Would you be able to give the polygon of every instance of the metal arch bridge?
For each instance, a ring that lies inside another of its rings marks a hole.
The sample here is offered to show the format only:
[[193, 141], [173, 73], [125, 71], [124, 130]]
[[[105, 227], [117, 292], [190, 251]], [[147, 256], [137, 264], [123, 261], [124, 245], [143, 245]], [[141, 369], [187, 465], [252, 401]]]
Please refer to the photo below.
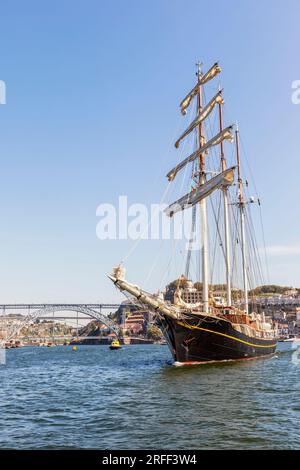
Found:
[[4, 319], [11, 318], [6, 315], [6, 312], [12, 310], [16, 311], [27, 310], [27, 314], [22, 318], [18, 319], [7, 332], [6, 339], [1, 341], [3, 342], [9, 341], [17, 336], [23, 327], [27, 326], [43, 315], [61, 311], [72, 311], [84, 314], [103, 323], [114, 331], [118, 336], [119, 330], [119, 325], [102, 313], [102, 309], [117, 309], [120, 304], [0, 304], [0, 312], [2, 309], [2, 314], [0, 318]]

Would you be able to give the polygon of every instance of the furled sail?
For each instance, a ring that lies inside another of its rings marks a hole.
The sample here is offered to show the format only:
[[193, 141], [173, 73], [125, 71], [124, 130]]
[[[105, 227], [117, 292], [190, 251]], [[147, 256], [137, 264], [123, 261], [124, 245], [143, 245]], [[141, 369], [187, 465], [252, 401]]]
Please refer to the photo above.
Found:
[[175, 143], [175, 147], [178, 148], [181, 141], [183, 139], [198, 125], [207, 118], [212, 111], [214, 107], [217, 103], [223, 104], [222, 91], [221, 89], [210, 101], [204, 108], [201, 113], [197, 116], [183, 133]]
[[231, 185], [234, 181], [234, 171], [235, 167], [231, 167], [226, 170], [220, 173], [209, 180], [202, 185], [198, 186], [195, 190], [193, 190], [169, 206], [165, 210], [165, 214], [171, 217], [177, 212], [181, 211], [194, 205], [203, 199], [207, 197], [213, 192], [217, 189]]
[[120, 274], [120, 266], [114, 269], [112, 274], [108, 276], [113, 282], [120, 290], [124, 290], [135, 297], [138, 301], [148, 306], [153, 310], [157, 312], [160, 312], [175, 319], [182, 318], [179, 310], [175, 307], [170, 306], [165, 303], [165, 301], [157, 299], [152, 295], [147, 293], [137, 286], [130, 283], [125, 279], [125, 274], [124, 269]]
[[217, 74], [221, 72], [221, 69], [217, 62], [201, 77], [200, 81], [195, 85], [195, 86], [182, 101], [180, 104], [181, 112], [182, 114], [186, 114], [186, 110], [195, 95], [197, 94], [199, 86], [204, 84], [215, 77]]
[[233, 125], [226, 128], [219, 133], [211, 139], [203, 146], [194, 152], [188, 157], [181, 162], [168, 173], [167, 177], [169, 181], [173, 181], [177, 174], [183, 167], [190, 162], [194, 161], [199, 155], [203, 154], [211, 147], [220, 144], [223, 140], [227, 140], [233, 143], [233, 138], [232, 131]]

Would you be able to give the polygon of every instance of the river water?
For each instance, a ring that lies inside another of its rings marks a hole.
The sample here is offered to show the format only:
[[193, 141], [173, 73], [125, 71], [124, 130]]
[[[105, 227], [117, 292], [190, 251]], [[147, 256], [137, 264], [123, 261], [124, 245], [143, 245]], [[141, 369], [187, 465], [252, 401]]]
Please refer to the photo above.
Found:
[[172, 365], [168, 347], [157, 345], [126, 346], [120, 351], [110, 351], [107, 346], [81, 346], [74, 352], [71, 347], [38, 348], [30, 347], [7, 351], [7, 364], [0, 366], [1, 377], [0, 404], [0, 448], [37, 449], [72, 449], [76, 448], [123, 449], [300, 449], [300, 365], [293, 364], [291, 352], [278, 352], [274, 358], [225, 364], [176, 367]]

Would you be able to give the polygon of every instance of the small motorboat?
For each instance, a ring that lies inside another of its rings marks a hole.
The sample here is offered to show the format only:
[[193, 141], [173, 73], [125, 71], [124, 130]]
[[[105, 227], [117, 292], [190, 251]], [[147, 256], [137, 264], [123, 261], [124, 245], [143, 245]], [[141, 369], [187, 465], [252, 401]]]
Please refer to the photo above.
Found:
[[109, 347], [112, 351], [113, 350], [121, 349], [121, 345], [119, 341], [119, 340], [116, 339], [112, 341]]
[[298, 337], [294, 335], [288, 335], [290, 336], [279, 339], [278, 345], [278, 349], [279, 351], [294, 350], [298, 349], [300, 346], [300, 337]]

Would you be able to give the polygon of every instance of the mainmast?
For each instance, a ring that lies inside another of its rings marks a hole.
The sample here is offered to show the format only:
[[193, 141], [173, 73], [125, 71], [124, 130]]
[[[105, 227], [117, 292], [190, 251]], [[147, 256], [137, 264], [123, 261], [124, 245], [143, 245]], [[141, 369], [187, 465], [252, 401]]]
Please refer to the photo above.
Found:
[[[224, 210], [224, 221], [225, 243], [225, 257], [226, 277], [227, 299], [227, 306], [230, 307], [232, 303], [231, 294], [231, 274], [230, 251], [229, 224], [228, 198], [228, 189], [226, 185], [222, 189], [223, 194]], [[227, 164], [224, 153], [224, 143], [222, 140], [220, 144], [221, 152], [221, 165], [222, 171], [225, 171], [227, 167]], [[223, 129], [223, 103], [222, 100], [219, 104], [219, 123], [220, 133]]]
[[[202, 270], [202, 285], [203, 309], [205, 313], [208, 313], [209, 309], [208, 275], [208, 252], [207, 229], [207, 211], [206, 198], [200, 201], [201, 229], [201, 248]], [[201, 63], [198, 63], [197, 66], [198, 89], [197, 100], [197, 107], [198, 115], [200, 115], [202, 108], [202, 88], [201, 79], [202, 75], [201, 68]], [[206, 181], [205, 168], [205, 156], [202, 152], [199, 156], [199, 185], [203, 185]], [[203, 130], [202, 121], [198, 124], [199, 150], [203, 145]]]
[[247, 269], [246, 248], [245, 225], [245, 204], [241, 174], [240, 164], [239, 143], [239, 132], [238, 125], [236, 125], [236, 129], [235, 133], [236, 137], [236, 157], [237, 161], [238, 183], [239, 201], [238, 203], [240, 211], [241, 235], [242, 260], [243, 270], [243, 286], [244, 294], [245, 310], [247, 314], [249, 310], [248, 295], [248, 284]]

